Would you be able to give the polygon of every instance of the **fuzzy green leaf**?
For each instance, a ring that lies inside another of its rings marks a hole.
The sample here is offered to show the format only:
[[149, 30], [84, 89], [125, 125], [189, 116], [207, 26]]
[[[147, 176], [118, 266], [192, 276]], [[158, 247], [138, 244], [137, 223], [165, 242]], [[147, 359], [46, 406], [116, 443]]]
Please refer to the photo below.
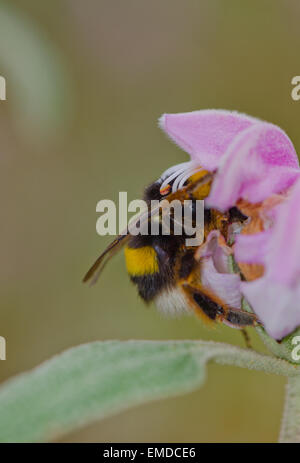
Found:
[[218, 343], [199, 341], [105, 341], [83, 345], [70, 349], [46, 362], [29, 372], [20, 375], [4, 384], [0, 389], [0, 442], [26, 442], [50, 440], [67, 432], [130, 407], [156, 399], [174, 396], [188, 392], [200, 387], [205, 378], [205, 364], [210, 360], [222, 363], [290, 376], [298, 375], [298, 368], [283, 360], [261, 355], [253, 351]]

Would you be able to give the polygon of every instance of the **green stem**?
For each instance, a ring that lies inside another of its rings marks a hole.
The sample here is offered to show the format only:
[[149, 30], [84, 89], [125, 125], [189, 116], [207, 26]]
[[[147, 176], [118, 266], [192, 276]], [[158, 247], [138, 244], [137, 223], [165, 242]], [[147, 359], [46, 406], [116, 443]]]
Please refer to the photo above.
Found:
[[284, 409], [279, 440], [280, 443], [300, 443], [300, 376], [295, 376], [287, 378], [286, 393]]

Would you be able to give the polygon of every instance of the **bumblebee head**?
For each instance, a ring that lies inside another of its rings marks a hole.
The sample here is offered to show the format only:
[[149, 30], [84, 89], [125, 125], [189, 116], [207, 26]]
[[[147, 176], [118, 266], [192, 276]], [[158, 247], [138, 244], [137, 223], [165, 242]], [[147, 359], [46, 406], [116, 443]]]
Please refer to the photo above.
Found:
[[[165, 171], [158, 180], [151, 184], [145, 189], [144, 196], [145, 201], [168, 199], [168, 195], [176, 193], [188, 184], [196, 184], [209, 173], [196, 163], [192, 161], [173, 166]], [[193, 199], [203, 199], [207, 197], [210, 191], [211, 181], [207, 181], [200, 185], [193, 194]]]

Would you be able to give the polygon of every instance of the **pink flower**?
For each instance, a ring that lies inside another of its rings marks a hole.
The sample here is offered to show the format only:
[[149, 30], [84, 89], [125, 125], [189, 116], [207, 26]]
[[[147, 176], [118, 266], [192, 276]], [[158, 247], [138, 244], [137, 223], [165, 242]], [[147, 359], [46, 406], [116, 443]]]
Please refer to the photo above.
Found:
[[282, 191], [291, 186], [299, 174], [299, 164], [297, 155], [292, 143], [288, 137], [279, 127], [239, 113], [222, 110], [205, 110], [187, 113], [171, 114], [164, 114], [160, 119], [160, 126], [178, 145], [190, 154], [192, 160], [200, 163], [203, 168], [209, 171], [218, 171], [207, 203], [212, 207], [225, 210], [236, 204], [238, 199], [245, 199], [251, 203], [255, 203], [263, 200], [272, 194]]
[[[235, 112], [220, 110], [204, 110], [188, 113], [163, 115], [160, 121], [160, 126], [178, 145], [189, 153], [193, 162], [189, 169], [195, 168], [196, 164], [215, 174], [209, 195], [205, 201], [207, 207], [225, 211], [236, 205], [249, 218], [232, 249], [236, 260], [247, 279], [254, 281], [239, 282], [239, 288], [263, 323], [267, 332], [274, 338], [279, 339], [288, 334], [300, 325], [300, 216], [297, 212], [300, 202], [300, 172], [298, 158], [292, 143], [284, 131], [275, 125]], [[214, 263], [213, 254], [208, 257], [203, 255], [208, 269], [221, 273]], [[224, 296], [226, 286], [217, 283], [216, 288], [223, 293], [223, 299], [228, 303], [228, 296]], [[234, 292], [234, 300], [237, 300], [235, 282], [230, 290]], [[211, 285], [207, 277], [206, 286]]]
[[[251, 246], [257, 247], [260, 251], [259, 259], [245, 250], [245, 236], [240, 236], [235, 247], [236, 257], [246, 262], [260, 261], [264, 266], [265, 271], [263, 277], [251, 282], [241, 283], [241, 290], [265, 326], [268, 333], [276, 339], [280, 339], [293, 331], [300, 325], [300, 216], [299, 212], [300, 196], [300, 183], [299, 179], [290, 191], [290, 196], [278, 206], [273, 226], [270, 230], [256, 235], [252, 235], [253, 239]], [[243, 247], [245, 251], [243, 256]]]

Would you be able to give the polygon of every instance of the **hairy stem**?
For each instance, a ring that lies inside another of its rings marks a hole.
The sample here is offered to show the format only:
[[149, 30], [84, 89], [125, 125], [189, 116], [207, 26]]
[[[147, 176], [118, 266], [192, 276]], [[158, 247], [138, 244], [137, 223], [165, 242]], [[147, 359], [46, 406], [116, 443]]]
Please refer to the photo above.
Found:
[[300, 376], [296, 376], [287, 378], [286, 393], [284, 409], [279, 440], [280, 443], [300, 443]]

